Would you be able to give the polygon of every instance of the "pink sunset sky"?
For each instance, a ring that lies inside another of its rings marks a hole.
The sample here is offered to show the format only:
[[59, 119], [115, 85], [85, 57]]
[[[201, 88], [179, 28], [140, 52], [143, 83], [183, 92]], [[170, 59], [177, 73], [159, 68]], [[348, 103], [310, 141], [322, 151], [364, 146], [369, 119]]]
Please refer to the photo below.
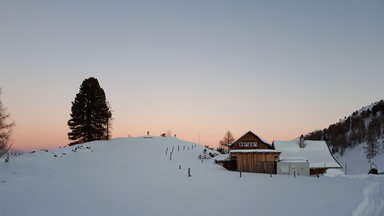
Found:
[[16, 149], [33, 150], [63, 146], [68, 144], [67, 133], [71, 105], [83, 80], [92, 76], [98, 79], [113, 110], [113, 137], [142, 136], [148, 131], [155, 136], [170, 130], [181, 139], [215, 147], [228, 129], [237, 138], [250, 130], [270, 142], [274, 140], [290, 140], [316, 129], [322, 129], [370, 103], [383, 99], [384, 85], [384, 3], [380, 1], [156, 1], [1, 1], [0, 6], [0, 86], [2, 90], [1, 99], [16, 124], [13, 133], [13, 145]]

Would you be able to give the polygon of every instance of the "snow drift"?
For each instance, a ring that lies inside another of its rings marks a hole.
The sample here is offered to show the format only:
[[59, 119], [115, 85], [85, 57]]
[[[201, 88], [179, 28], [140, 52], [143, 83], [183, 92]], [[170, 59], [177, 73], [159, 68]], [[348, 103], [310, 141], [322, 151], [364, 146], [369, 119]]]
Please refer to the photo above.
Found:
[[[103, 215], [218, 215], [222, 216], [245, 215], [349, 215], [384, 215], [383, 204], [383, 177], [373, 176], [306, 177], [281, 176], [250, 173], [243, 173], [241, 179], [238, 172], [231, 172], [213, 163], [214, 159], [198, 160], [199, 155], [203, 154], [204, 147], [172, 137], [139, 137], [137, 138], [121, 138], [108, 141], [99, 141], [48, 151], [43, 151], [11, 158], [9, 163], [0, 162], [0, 209], [1, 215], [13, 216], [20, 215], [38, 216], [53, 215], [63, 216], [72, 215], [92, 216]], [[188, 178], [188, 167], [192, 173]], [[376, 205], [369, 205], [373, 200]]]

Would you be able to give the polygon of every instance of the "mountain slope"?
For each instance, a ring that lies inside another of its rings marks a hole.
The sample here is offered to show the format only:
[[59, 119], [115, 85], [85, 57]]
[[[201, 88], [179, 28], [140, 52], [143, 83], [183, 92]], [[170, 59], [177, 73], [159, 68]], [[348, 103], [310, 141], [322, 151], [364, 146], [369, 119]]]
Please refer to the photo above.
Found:
[[[51, 215], [82, 215], [86, 216], [109, 215], [212, 215], [226, 216], [259, 214], [265, 215], [384, 215], [383, 193], [384, 188], [383, 178], [379, 176], [333, 177], [323, 176], [319, 178], [268, 175], [251, 173], [243, 173], [241, 179], [238, 172], [230, 172], [214, 164], [212, 159], [202, 161], [196, 158], [203, 153], [204, 147], [172, 137], [141, 137], [137, 138], [122, 138], [109, 141], [100, 141], [44, 152], [40, 152], [11, 158], [9, 163], [0, 163], [0, 214], [9, 216], [18, 215], [38, 216]], [[191, 168], [191, 177], [188, 177], [188, 168]], [[173, 147], [172, 160], [170, 160], [170, 152]]]
[[[336, 153], [335, 157], [338, 161], [343, 167], [344, 171], [348, 174], [354, 175], [361, 174], [367, 174], [371, 168], [377, 168], [379, 172], [384, 172], [384, 160], [383, 153], [381, 153], [369, 161], [366, 156], [364, 147], [366, 146], [366, 143], [362, 143], [362, 144], [355, 147], [351, 149], [347, 149], [341, 157], [341, 155]], [[379, 142], [380, 142], [384, 141], [380, 139]]]
[[[384, 147], [384, 101], [382, 100], [353, 112], [350, 116], [346, 117], [338, 122], [329, 126], [329, 127], [322, 130], [317, 130], [310, 133], [305, 136], [305, 139], [312, 140], [325, 140], [330, 148], [332, 153], [334, 155], [342, 160], [343, 156], [346, 152], [354, 152], [361, 151], [366, 156], [362, 163], [367, 164], [369, 160], [377, 158], [383, 157]], [[352, 163], [357, 165], [355, 161], [344, 159], [345, 163]], [[361, 155], [360, 153], [354, 153], [351, 155], [356, 155], [359, 159]], [[364, 170], [363, 173], [369, 172], [368, 170]], [[379, 169], [384, 170], [384, 166]], [[347, 158], [351, 157], [350, 153]], [[361, 169], [357, 169], [361, 173]], [[357, 148], [357, 150], [353, 149]]]

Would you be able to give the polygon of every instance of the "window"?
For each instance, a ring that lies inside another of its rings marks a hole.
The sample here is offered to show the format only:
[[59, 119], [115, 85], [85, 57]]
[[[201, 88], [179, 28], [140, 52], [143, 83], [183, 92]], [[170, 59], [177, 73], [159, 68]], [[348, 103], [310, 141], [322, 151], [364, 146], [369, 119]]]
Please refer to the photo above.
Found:
[[239, 145], [241, 147], [256, 147], [257, 146], [257, 142], [240, 142]]

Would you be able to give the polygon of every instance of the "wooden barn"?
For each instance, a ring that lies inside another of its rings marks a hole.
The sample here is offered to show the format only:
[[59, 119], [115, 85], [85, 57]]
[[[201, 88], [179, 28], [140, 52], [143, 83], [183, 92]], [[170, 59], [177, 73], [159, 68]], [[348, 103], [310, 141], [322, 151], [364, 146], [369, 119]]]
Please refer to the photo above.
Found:
[[222, 160], [215, 161], [220, 165], [229, 170], [260, 173], [267, 173], [289, 175], [315, 175], [324, 174], [327, 169], [340, 169], [341, 165], [337, 161], [331, 154], [325, 141], [320, 141], [304, 140], [303, 135], [298, 139], [290, 141], [274, 141], [272, 145], [271, 145], [250, 131], [249, 131], [229, 146], [229, 157]]
[[246, 172], [267, 173], [276, 174], [276, 162], [279, 158], [280, 152], [274, 150], [272, 146], [262, 139], [250, 131], [249, 131], [229, 146], [230, 152], [230, 157], [226, 164], [225, 162], [223, 167], [230, 168], [228, 167], [235, 168], [231, 170], [234, 170]]

